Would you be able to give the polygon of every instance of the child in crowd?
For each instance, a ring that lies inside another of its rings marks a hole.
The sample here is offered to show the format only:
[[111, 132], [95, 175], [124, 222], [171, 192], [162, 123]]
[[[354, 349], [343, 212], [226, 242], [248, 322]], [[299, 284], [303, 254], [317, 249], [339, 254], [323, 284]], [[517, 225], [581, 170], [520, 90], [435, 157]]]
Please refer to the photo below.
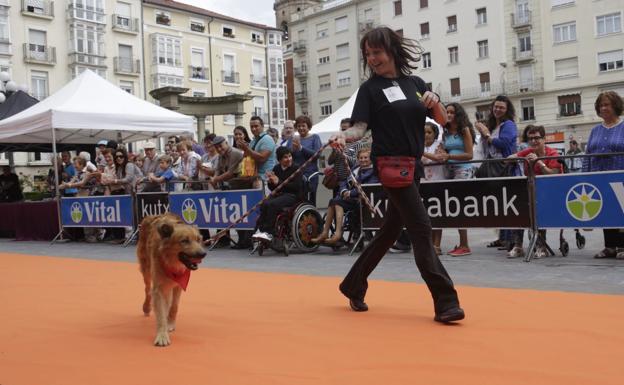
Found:
[[[424, 180], [428, 181], [433, 180], [445, 180], [445, 164], [429, 166], [426, 165], [433, 163], [444, 162], [447, 155], [443, 148], [439, 139], [439, 129], [434, 123], [426, 122], [424, 126], [425, 132], [425, 147], [422, 159], [422, 163], [425, 165], [424, 170], [425, 176]], [[432, 238], [436, 254], [441, 255], [441, 248], [440, 248], [442, 232], [441, 230], [432, 230]]]
[[163, 186], [161, 186], [162, 191], [174, 191], [174, 185], [168, 182], [175, 177], [172, 167], [172, 158], [167, 155], [162, 155], [159, 159], [159, 169], [154, 173], [150, 173], [147, 178], [150, 182], [159, 183]]

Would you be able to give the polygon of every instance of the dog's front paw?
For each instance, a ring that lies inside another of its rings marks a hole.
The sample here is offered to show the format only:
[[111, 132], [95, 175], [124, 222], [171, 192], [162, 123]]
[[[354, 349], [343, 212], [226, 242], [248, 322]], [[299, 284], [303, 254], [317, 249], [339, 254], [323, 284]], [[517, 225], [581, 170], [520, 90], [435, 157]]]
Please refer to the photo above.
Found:
[[154, 345], [157, 346], [164, 347], [170, 345], [171, 342], [170, 339], [168, 332], [158, 332], [154, 341]]

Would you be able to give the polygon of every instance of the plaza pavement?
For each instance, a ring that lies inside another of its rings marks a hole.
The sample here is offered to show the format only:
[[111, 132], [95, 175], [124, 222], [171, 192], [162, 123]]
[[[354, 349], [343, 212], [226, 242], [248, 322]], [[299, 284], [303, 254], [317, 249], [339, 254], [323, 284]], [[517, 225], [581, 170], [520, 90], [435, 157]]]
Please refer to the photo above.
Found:
[[[442, 261], [456, 284], [465, 286], [545, 290], [605, 294], [624, 294], [624, 260], [605, 259], [601, 260], [594, 259], [593, 255], [603, 247], [602, 230], [582, 231], [588, 244], [580, 251], [576, 246], [573, 230], [567, 230], [563, 233], [570, 245], [570, 254], [565, 258], [558, 252], [559, 242], [559, 231], [549, 231], [548, 236], [551, 247], [557, 252], [556, 256], [532, 261], [527, 263], [520, 259], [508, 259], [505, 252], [485, 247], [487, 243], [495, 238], [492, 229], [471, 229], [468, 233], [473, 255], [461, 257], [441, 256]], [[336, 252], [322, 246], [317, 252], [309, 254], [292, 253], [288, 258], [269, 249], [263, 256], [251, 255], [246, 251], [226, 249], [211, 250], [200, 268], [212, 268], [264, 272], [273, 272], [336, 277], [336, 286], [359, 254], [350, 255], [346, 249]], [[135, 262], [135, 245], [125, 248], [117, 245], [76, 243], [72, 242], [51, 245], [47, 242], [18, 242], [6, 239], [0, 239], [0, 252], [103, 260]], [[422, 283], [411, 253], [387, 254], [370, 279]], [[448, 230], [443, 233], [443, 250], [449, 251], [457, 242], [458, 238], [456, 230]]]

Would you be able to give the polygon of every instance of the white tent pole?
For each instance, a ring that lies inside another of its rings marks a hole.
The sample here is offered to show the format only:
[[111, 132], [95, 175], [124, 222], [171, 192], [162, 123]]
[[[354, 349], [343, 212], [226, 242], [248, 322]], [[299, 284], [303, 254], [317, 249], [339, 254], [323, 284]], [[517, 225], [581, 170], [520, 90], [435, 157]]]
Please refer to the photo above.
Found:
[[62, 235], [63, 231], [61, 219], [61, 208], [60, 199], [59, 182], [58, 161], [58, 157], [56, 143], [56, 134], [55, 129], [56, 128], [52, 127], [52, 145], [54, 161], [53, 162], [54, 167], [55, 183], [55, 200], [57, 204], [57, 215], [59, 230], [59, 234], [62, 240]]

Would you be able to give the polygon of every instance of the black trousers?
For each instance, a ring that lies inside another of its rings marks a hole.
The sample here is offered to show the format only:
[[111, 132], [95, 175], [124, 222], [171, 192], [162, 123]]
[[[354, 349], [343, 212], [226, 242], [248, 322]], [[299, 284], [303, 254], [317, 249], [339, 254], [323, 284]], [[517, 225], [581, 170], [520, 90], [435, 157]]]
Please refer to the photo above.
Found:
[[257, 220], [257, 226], [260, 231], [269, 233], [274, 235], [275, 229], [275, 225], [278, 214], [285, 208], [291, 207], [301, 200], [293, 194], [285, 193], [269, 199], [261, 205], [260, 211], [261, 211], [260, 215]]
[[404, 188], [384, 188], [389, 200], [388, 208], [381, 228], [364, 250], [340, 285], [341, 292], [349, 298], [364, 299], [368, 286], [367, 278], [372, 272], [399, 236], [401, 229], [405, 226], [411, 243], [416, 263], [422, 277], [429, 289], [433, 299], [435, 312], [440, 313], [459, 305], [459, 300], [452, 281], [444, 267], [435, 253], [432, 241], [430, 220], [426, 212], [419, 193], [419, 182], [414, 182], [411, 186]]

